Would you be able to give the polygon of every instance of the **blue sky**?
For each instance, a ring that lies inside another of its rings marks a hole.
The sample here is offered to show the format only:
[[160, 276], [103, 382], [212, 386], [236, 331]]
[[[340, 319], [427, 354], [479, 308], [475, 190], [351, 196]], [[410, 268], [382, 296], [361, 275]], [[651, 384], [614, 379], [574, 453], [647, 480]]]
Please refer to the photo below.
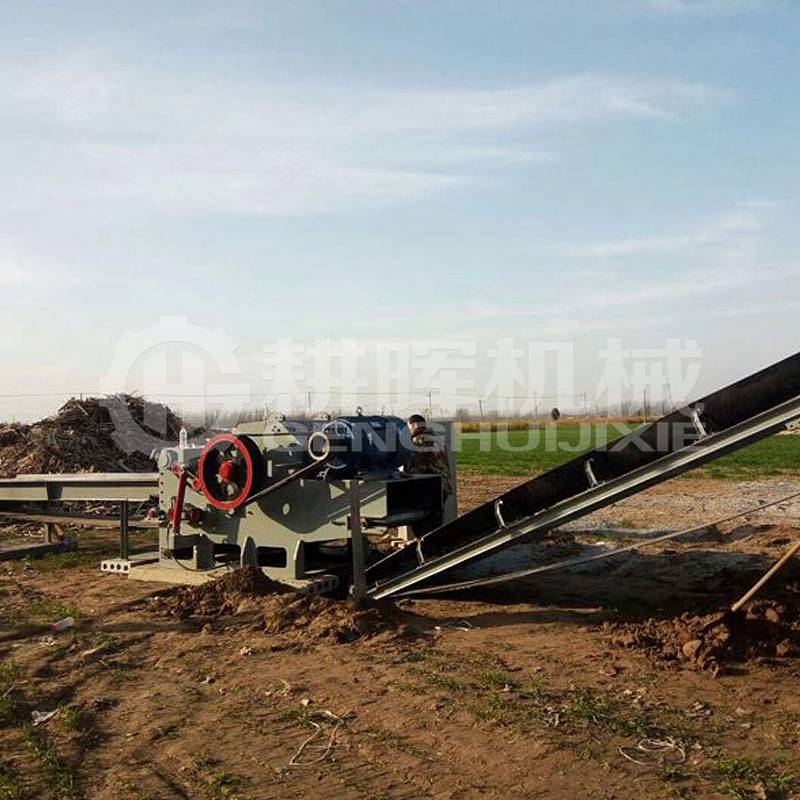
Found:
[[[611, 336], [631, 346], [656, 346], [669, 337], [696, 338], [704, 354], [699, 390], [710, 389], [797, 349], [800, 272], [797, 214], [800, 47], [800, 5], [786, 0], [617, 0], [318, 2], [32, 2], [3, 2], [0, 14], [0, 350], [4, 363], [2, 393], [92, 390], [102, 381], [120, 337], [170, 314], [183, 313], [197, 324], [223, 328], [239, 344], [244, 369], [260, 372], [260, 346], [276, 336], [495, 340], [499, 336], [575, 342], [579, 385], [591, 388], [598, 375], [597, 352]], [[28, 402], [3, 400], [0, 412], [20, 414]]]

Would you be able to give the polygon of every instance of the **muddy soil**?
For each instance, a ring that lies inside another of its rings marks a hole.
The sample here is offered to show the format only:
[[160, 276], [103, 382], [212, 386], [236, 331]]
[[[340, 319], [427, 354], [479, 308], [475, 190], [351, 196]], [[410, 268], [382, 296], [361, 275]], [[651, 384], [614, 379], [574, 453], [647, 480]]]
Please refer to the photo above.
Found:
[[[98, 572], [95, 561], [115, 544], [108, 533], [85, 534], [82, 554], [0, 565], [0, 797], [105, 800], [259, 798], [526, 798], [791, 798], [800, 793], [800, 696], [796, 690], [800, 658], [779, 646], [795, 623], [791, 573], [746, 614], [747, 642], [758, 642], [755, 650], [711, 653], [726, 670], [699, 669], [689, 658], [663, 656], [697, 634], [696, 625], [730, 602], [794, 540], [799, 515], [791, 510], [682, 544], [643, 549], [628, 558], [464, 595], [399, 601], [389, 608], [357, 612], [341, 601], [298, 598], [237, 577], [227, 589], [198, 592], [196, 607], [183, 598], [194, 595]], [[620, 542], [580, 535], [574, 541], [583, 548], [614, 546]], [[31, 725], [32, 711], [58, 713], [37, 727]], [[75, 625], [54, 631], [51, 623], [72, 616]], [[613, 639], [627, 632], [641, 638], [626, 645]], [[670, 499], [659, 493], [658, 517]], [[680, 497], [671, 523], [680, 525]], [[760, 634], [776, 624], [775, 637]], [[654, 753], [653, 739], [665, 744]]]
[[734, 613], [725, 608], [703, 615], [685, 613], [666, 619], [650, 618], [643, 622], [610, 626], [612, 643], [623, 647], [640, 649], [655, 659], [671, 663], [681, 663], [718, 674], [738, 664], [751, 662], [766, 663], [779, 658], [795, 658], [800, 655], [800, 583], [793, 580], [788, 582], [781, 581], [770, 599], [753, 601], [747, 608]]
[[171, 588], [154, 598], [152, 605], [153, 612], [184, 619], [190, 618], [203, 619], [234, 614], [242, 610], [244, 606], [254, 604], [268, 597], [274, 597], [291, 591], [288, 587], [267, 577], [262, 571], [254, 567], [249, 566], [239, 569], [233, 570], [217, 580], [196, 586]]

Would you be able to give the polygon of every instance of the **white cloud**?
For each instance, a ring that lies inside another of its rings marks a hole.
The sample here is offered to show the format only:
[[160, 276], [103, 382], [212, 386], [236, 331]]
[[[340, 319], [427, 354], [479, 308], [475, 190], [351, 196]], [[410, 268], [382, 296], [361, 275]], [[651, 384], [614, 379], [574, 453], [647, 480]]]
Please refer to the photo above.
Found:
[[781, 204], [779, 201], [762, 198], [750, 198], [748, 199], [740, 200], [737, 204], [738, 207], [747, 209], [758, 210], [767, 210], [779, 208]]
[[[498, 304], [486, 302], [476, 306], [456, 307], [437, 315], [437, 322], [473, 326], [477, 323], [514, 320], [515, 329], [524, 321], [536, 336], [555, 337], [577, 336], [599, 331], [628, 330], [642, 331], [659, 324], [673, 325], [676, 317], [668, 312], [675, 302], [712, 296], [716, 305], [724, 302], [723, 295], [734, 295], [747, 287], [773, 285], [800, 278], [800, 268], [779, 268], [761, 267], [732, 270], [714, 267], [706, 270], [677, 272], [667, 279], [654, 279], [644, 276], [632, 284], [630, 276], [617, 275], [617, 280], [605, 287], [599, 282], [574, 287], [570, 297], [556, 302], [541, 302], [519, 306], [513, 302]], [[765, 313], [769, 306], [765, 304], [752, 314]], [[735, 316], [738, 305], [727, 316]]]
[[[773, 319], [781, 313], [800, 311], [800, 300], [789, 299], [757, 303], [751, 302], [735, 304], [713, 309], [709, 312], [715, 317], [728, 318], [738, 318], [744, 316], [761, 316], [767, 319]], [[800, 275], [800, 268], [792, 273], [795, 277]]]
[[480, 91], [439, 90], [366, 93], [366, 106], [362, 119], [371, 127], [420, 131], [448, 129], [456, 131], [548, 126], [580, 121], [601, 121], [624, 117], [669, 117], [720, 104], [730, 98], [728, 93], [699, 84], [665, 80], [645, 80], [623, 76], [583, 74], [554, 79], [530, 86]]
[[29, 286], [35, 283], [32, 273], [21, 269], [17, 266], [0, 261], [0, 287], [5, 289], [9, 288]]
[[706, 14], [733, 13], [749, 11], [773, 11], [785, 8], [784, 0], [634, 0], [635, 5], [641, 8], [675, 14]]
[[[30, 298], [41, 298], [55, 290], [70, 286], [87, 285], [89, 278], [59, 265], [62, 255], [38, 243], [5, 236], [0, 240], [0, 289], [9, 290], [19, 289]], [[9, 304], [14, 305], [21, 295], [9, 292], [12, 299]], [[30, 288], [35, 288], [35, 292], [26, 292]]]
[[559, 155], [543, 148], [517, 147], [482, 145], [455, 147], [449, 150], [443, 149], [429, 157], [441, 164], [460, 163], [474, 167], [528, 164], [547, 164], [556, 163], [562, 159]]
[[667, 254], [679, 252], [688, 248], [711, 245], [718, 245], [729, 242], [734, 238], [746, 237], [759, 231], [761, 224], [760, 218], [752, 211], [736, 210], [719, 216], [705, 223], [680, 232], [646, 237], [636, 237], [557, 247], [557, 251], [566, 256], [591, 259], [596, 258], [604, 259], [651, 254]]
[[327, 211], [357, 202], [398, 200], [478, 183], [492, 170], [556, 161], [560, 155], [538, 145], [535, 139], [570, 126], [678, 117], [725, 103], [726, 93], [698, 84], [590, 74], [562, 77], [523, 87], [476, 90], [357, 89], [261, 82], [232, 76], [191, 80], [115, 63], [95, 54], [78, 54], [47, 61], [13, 62], [0, 71], [0, 144], [11, 148], [25, 169], [4, 168], [5, 201], [18, 203], [127, 201], [164, 211], [272, 215]]
[[80, 127], [97, 118], [102, 109], [111, 103], [112, 85], [109, 75], [95, 67], [95, 58], [87, 53], [76, 52], [56, 59], [51, 58], [31, 60], [5, 60], [0, 77], [0, 97], [2, 101], [0, 108], [0, 117], [11, 122], [21, 120], [52, 126], [67, 127]]
[[[769, 304], [756, 305], [752, 298], [754, 290], [771, 295], [783, 293], [785, 286], [794, 286], [800, 278], [800, 268], [791, 263], [771, 263], [760, 256], [762, 221], [756, 210], [742, 210], [738, 205], [734, 210], [719, 214], [689, 230], [638, 239], [625, 239], [574, 246], [546, 248], [546, 252], [589, 260], [602, 259], [599, 269], [588, 269], [580, 260], [574, 268], [565, 267], [559, 270], [558, 292], [552, 297], [546, 294], [538, 302], [519, 305], [513, 301], [498, 303], [487, 300], [470, 307], [452, 306], [445, 318], [450, 322], [470, 325], [497, 320], [527, 320], [539, 335], [579, 334], [599, 330], [647, 328], [674, 319], [675, 305], [699, 298], [713, 298], [714, 308], [731, 308], [733, 317], [737, 308], [758, 307], [752, 314], [764, 314]], [[651, 257], [662, 256], [663, 261], [640, 270], [630, 256]]]

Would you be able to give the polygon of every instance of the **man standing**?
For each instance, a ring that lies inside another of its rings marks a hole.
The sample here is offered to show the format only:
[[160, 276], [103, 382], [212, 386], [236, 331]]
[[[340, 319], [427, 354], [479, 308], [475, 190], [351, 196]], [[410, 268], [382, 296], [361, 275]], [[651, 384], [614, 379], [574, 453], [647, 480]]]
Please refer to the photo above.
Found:
[[413, 414], [407, 421], [411, 436], [412, 450], [411, 460], [406, 470], [411, 474], [431, 474], [441, 476], [443, 503], [453, 494], [453, 482], [447, 449], [443, 438], [437, 435], [427, 426], [425, 418], [418, 414]]

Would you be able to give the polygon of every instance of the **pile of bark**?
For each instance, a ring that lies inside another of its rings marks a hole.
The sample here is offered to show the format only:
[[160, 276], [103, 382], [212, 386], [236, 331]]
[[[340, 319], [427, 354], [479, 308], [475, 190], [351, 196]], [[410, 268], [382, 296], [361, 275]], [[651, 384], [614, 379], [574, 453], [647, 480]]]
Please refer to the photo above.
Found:
[[0, 424], [0, 477], [12, 477], [18, 474], [73, 472], [148, 472], [154, 468], [150, 455], [154, 449], [177, 442], [182, 421], [167, 407], [128, 394], [101, 398], [71, 399], [53, 416], [32, 424]]

